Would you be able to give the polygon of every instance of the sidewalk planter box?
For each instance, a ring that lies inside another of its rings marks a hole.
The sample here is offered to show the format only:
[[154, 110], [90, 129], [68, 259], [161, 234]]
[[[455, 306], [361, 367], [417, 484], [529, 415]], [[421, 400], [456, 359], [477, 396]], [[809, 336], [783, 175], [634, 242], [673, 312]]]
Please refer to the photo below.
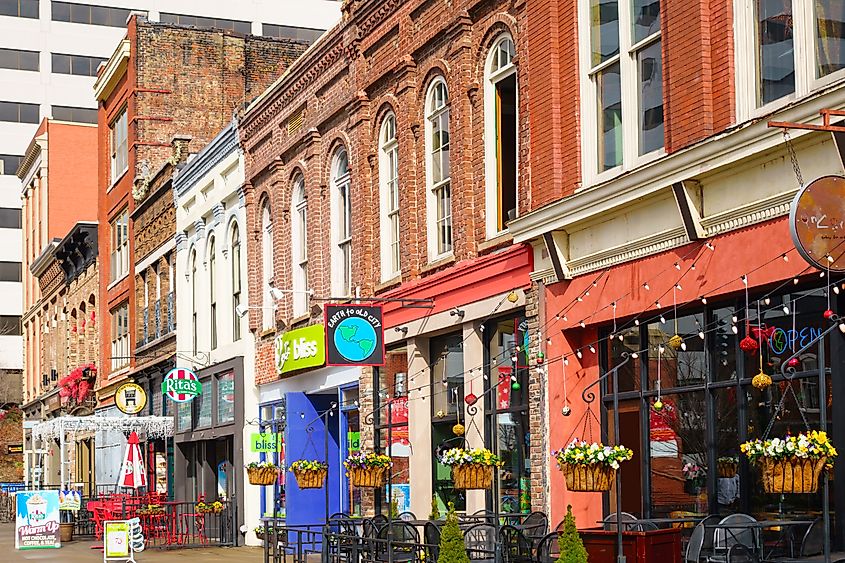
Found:
[[[681, 528], [670, 528], [643, 532], [635, 531], [623, 531], [623, 551], [627, 559], [627, 563], [681, 563]], [[590, 563], [616, 563], [616, 544], [617, 532], [594, 528], [579, 530], [583, 543], [588, 553]]]

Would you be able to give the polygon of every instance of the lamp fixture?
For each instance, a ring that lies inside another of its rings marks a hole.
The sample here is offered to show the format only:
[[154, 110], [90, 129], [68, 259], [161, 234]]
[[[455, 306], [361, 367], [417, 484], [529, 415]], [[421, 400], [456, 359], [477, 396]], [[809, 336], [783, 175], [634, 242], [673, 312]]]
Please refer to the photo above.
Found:
[[465, 315], [465, 311], [461, 309], [457, 308], [450, 310], [450, 316], [456, 316], [460, 318], [462, 320]]

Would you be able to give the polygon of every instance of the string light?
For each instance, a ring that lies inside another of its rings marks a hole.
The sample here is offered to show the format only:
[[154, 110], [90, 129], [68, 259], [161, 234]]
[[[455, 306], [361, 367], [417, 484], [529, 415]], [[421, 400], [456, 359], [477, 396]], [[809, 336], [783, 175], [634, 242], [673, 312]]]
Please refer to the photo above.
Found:
[[584, 320], [583, 320], [579, 322], [579, 324], [581, 328], [585, 328], [586, 326], [586, 324]]
[[705, 246], [706, 246], [707, 249], [711, 251], [715, 251], [715, 248], [712, 243], [708, 241]]
[[822, 271], [821, 270], [819, 278], [820, 276], [820, 278], [824, 278], [825, 277], [825, 273], [826, 272]]
[[788, 315], [790, 311], [788, 306], [786, 305], [784, 305], [782, 309], [784, 313], [784, 314]]
[[675, 269], [679, 271], [681, 270], [681, 267], [679, 262], [676, 262], [674, 265]]
[[681, 348], [684, 352], [685, 351], [687, 350], [687, 346], [685, 341], [682, 341], [681, 344]]
[[640, 324], [639, 318], [634, 320], [635, 326], [639, 326]]
[[833, 263], [834, 262], [834, 258], [829, 254], [827, 256], [827, 260], [829, 263]]
[[666, 322], [665, 318], [661, 315], [659, 318], [659, 320], [661, 324], [665, 324]]
[[747, 286], [748, 284], [748, 280], [746, 275], [742, 275], [741, 278], [742, 283]]
[[675, 288], [679, 291], [683, 290], [682, 289], [681, 285], [679, 283], [675, 285]]
[[793, 280], [793, 284], [798, 286], [799, 280], [796, 276]]
[[587, 296], [591, 295], [590, 294], [589, 290], [588, 290], [586, 291], [585, 291], [584, 295]]
[[649, 286], [648, 282], [644, 282], [646, 283], [643, 283], [643, 288], [646, 290], [650, 290], [650, 286]]
[[656, 302], [655, 300], [655, 305], [658, 309], [661, 308], [661, 305], [658, 299]]
[[764, 303], [766, 306], [770, 305], [771, 300], [769, 296], [766, 296], [764, 299]]
[[583, 298], [580, 296], [578, 296], [577, 299], [578, 302], [583, 302]]
[[705, 334], [703, 330], [699, 330], [698, 335], [701, 340], [704, 340], [705, 338]]
[[594, 346], [593, 345], [589, 345], [588, 348], [591, 353], [595, 354], [596, 352], [596, 350]]
[[576, 355], [578, 359], [582, 359], [583, 357], [583, 355], [581, 349], [579, 349], [576, 351]]
[[738, 322], [738, 318], [736, 314], [732, 315], [732, 321], [733, 323], [737, 323]]
[[840, 289], [838, 285], [836, 284], [835, 283], [832, 287], [834, 293], [838, 295], [840, 293]]
[[700, 299], [702, 303], [702, 304], [706, 305], [707, 303], [707, 298], [703, 296], [701, 296]]
[[783, 262], [787, 262], [789, 261], [788, 257], [786, 253], [782, 254], [782, 256]]
[[636, 352], [632, 352], [631, 355], [632, 359], [637, 359], [639, 356], [640, 355]]
[[736, 325], [732, 325], [731, 328], [731, 329], [734, 334], [738, 334], [738, 329]]

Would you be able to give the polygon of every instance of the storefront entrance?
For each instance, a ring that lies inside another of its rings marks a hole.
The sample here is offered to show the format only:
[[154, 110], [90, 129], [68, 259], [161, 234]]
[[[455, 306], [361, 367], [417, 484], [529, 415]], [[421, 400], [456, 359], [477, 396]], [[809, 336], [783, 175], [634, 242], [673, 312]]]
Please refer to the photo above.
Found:
[[187, 500], [197, 501], [202, 494], [207, 501], [216, 500], [231, 500], [235, 493], [235, 481], [232, 461], [234, 453], [233, 442], [231, 435], [220, 439], [208, 440], [179, 444], [178, 446], [186, 463], [186, 476], [184, 484], [185, 491], [178, 496]]

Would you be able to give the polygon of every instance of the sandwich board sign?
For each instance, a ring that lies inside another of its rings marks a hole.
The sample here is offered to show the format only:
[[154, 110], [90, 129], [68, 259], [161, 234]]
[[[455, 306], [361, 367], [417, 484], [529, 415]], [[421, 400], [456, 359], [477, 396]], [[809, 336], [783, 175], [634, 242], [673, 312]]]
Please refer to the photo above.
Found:
[[130, 526], [128, 521], [123, 520], [121, 521], [106, 521], [104, 524], [104, 540], [103, 561], [119, 561], [135, 563], [134, 555], [130, 543]]
[[61, 548], [60, 535], [59, 495], [58, 491], [36, 490], [34, 491], [20, 491], [15, 494], [16, 509], [15, 548], [19, 550], [55, 548]]

